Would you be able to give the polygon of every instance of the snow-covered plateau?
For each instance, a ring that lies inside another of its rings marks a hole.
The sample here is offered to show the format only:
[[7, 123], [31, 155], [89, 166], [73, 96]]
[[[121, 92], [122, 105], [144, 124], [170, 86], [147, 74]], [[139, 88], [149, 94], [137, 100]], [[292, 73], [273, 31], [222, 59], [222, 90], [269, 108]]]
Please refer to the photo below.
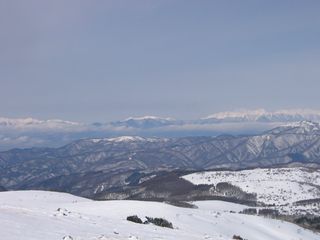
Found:
[[307, 212], [311, 214], [319, 215], [319, 204], [312, 204], [307, 207], [295, 204], [296, 202], [320, 198], [320, 170], [298, 167], [300, 168], [271, 168], [236, 171], [213, 171], [194, 173], [182, 177], [196, 185], [205, 184], [216, 186], [219, 182], [226, 182], [241, 188], [244, 192], [257, 194], [257, 201], [265, 204], [278, 206], [283, 213], [298, 214], [303, 212]]
[[[176, 240], [201, 239], [232, 239], [234, 235], [240, 236], [245, 239], [274, 240], [313, 240], [320, 239], [320, 235], [309, 230], [304, 229], [296, 225], [286, 222], [258, 216], [253, 216], [237, 213], [247, 207], [243, 205], [218, 201], [209, 201], [193, 202], [198, 208], [194, 209], [177, 207], [163, 203], [155, 202], [131, 201], [94, 201], [63, 193], [39, 191], [14, 191], [0, 193], [0, 223], [1, 239], [8, 240], [58, 240], [62, 239], [85, 240], [112, 239], [172, 239]], [[164, 218], [173, 223], [173, 229], [160, 227], [150, 224], [138, 224], [125, 220], [130, 215], [137, 215], [143, 219], [147, 216]]]

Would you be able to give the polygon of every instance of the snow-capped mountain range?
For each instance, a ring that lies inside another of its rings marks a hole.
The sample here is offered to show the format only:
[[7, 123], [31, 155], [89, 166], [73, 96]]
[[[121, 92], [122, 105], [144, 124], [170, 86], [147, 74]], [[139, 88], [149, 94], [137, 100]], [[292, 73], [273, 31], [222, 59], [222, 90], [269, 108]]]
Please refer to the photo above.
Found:
[[270, 112], [263, 109], [258, 109], [256, 110], [245, 110], [226, 112], [221, 112], [210, 115], [203, 120], [214, 120], [224, 122], [228, 121], [229, 122], [237, 122], [241, 121], [254, 122], [290, 122], [301, 121], [306, 120], [320, 122], [320, 111], [308, 109], [304, 109], [282, 110]]
[[78, 126], [83, 125], [83, 124], [75, 122], [67, 121], [56, 119], [44, 120], [40, 120], [32, 118], [6, 118], [0, 117], [0, 127], [6, 127], [11, 128], [9, 127], [16, 128], [38, 128], [47, 129], [45, 128], [52, 129], [67, 128], [73, 126]]
[[131, 117], [124, 120], [105, 123], [98, 123], [89, 124], [55, 119], [49, 120], [40, 120], [32, 118], [0, 118], [0, 150], [8, 149], [18, 147], [51, 146], [60, 146], [80, 138], [92, 138], [115, 137], [126, 135], [130, 136], [157, 137], [209, 136], [215, 136], [223, 134], [256, 134], [281, 125], [299, 124], [302, 121], [307, 121], [320, 122], [320, 111], [303, 109], [299, 110], [286, 110], [270, 112], [262, 109], [256, 110], [245, 110], [230, 112], [222, 112], [213, 114], [207, 117], [193, 120], [177, 120], [173, 118], [168, 118], [151, 116], [137, 117]]
[[30, 118], [8, 118], [0, 117], [0, 127], [15, 127], [19, 128], [28, 127], [39, 127], [58, 128], [70, 126], [82, 126], [86, 125], [89, 126], [93, 125], [97, 126], [106, 125], [139, 128], [151, 128], [172, 125], [197, 124], [206, 123], [210, 121], [222, 122], [295, 122], [307, 120], [308, 121], [320, 122], [320, 111], [317, 110], [305, 109], [281, 110], [277, 111], [267, 111], [263, 109], [259, 109], [255, 110], [244, 110], [225, 112], [219, 112], [199, 119], [191, 120], [178, 120], [168, 117], [147, 116], [135, 117], [130, 117], [126, 119], [107, 123], [86, 124], [77, 122], [67, 121], [57, 119], [41, 120]]
[[182, 121], [178, 121], [174, 119], [170, 118], [166, 118], [153, 116], [145, 116], [141, 117], [131, 117], [121, 121], [117, 121], [106, 124], [109, 125], [116, 127], [136, 128], [139, 128], [144, 129], [162, 127], [172, 125], [182, 124]]

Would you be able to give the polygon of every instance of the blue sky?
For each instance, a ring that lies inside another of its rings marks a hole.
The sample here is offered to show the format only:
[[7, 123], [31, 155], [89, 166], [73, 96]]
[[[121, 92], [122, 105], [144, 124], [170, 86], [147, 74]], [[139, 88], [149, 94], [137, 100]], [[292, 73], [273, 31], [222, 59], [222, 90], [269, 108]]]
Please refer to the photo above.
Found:
[[249, 0], [237, 1], [146, 0], [82, 1], [2, 0], [0, 4], [0, 115], [8, 117], [23, 117], [30, 116], [44, 119], [55, 118], [89, 122], [121, 119], [131, 116], [150, 115], [169, 116], [182, 119], [191, 119], [205, 116], [215, 112], [243, 108], [265, 108], [269, 110], [288, 108], [312, 108], [319, 109], [320, 95], [320, 1]]

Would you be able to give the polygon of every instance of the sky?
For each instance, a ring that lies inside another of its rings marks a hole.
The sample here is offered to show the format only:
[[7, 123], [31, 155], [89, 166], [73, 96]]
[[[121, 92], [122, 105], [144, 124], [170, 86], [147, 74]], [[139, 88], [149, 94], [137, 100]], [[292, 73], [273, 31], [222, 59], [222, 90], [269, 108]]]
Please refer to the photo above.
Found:
[[57, 118], [85, 122], [120, 120], [132, 116], [152, 115], [182, 119], [193, 119], [206, 116], [216, 112], [243, 109], [265, 108], [269, 110], [292, 108], [307, 108], [320, 109], [320, 1], [302, 0], [257, 0], [253, 1], [209, 0], [126, 0], [67, 0], [44, 1], [40, 0], [0, 0], [0, 117], [33, 117], [43, 119]]

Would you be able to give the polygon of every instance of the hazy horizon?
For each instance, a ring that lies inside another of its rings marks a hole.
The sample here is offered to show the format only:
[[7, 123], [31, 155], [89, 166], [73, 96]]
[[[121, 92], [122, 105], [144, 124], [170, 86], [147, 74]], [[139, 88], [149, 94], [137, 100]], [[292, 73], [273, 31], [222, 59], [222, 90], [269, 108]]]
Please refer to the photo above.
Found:
[[71, 119], [53, 117], [51, 118], [37, 118], [33, 116], [29, 115], [25, 116], [24, 115], [15, 117], [1, 116], [0, 117], [3, 121], [6, 119], [10, 120], [10, 119], [14, 120], [17, 119], [24, 120], [31, 119], [43, 121], [51, 120], [76, 122], [81, 123], [89, 124], [96, 123], [110, 123], [120, 121], [126, 121], [131, 119], [136, 120], [150, 119], [177, 120], [186, 121], [186, 122], [190, 121], [203, 120], [207, 118], [215, 118], [218, 116], [229, 117], [237, 115], [260, 115], [267, 114], [265, 115], [280, 114], [284, 114], [291, 115], [298, 114], [305, 117], [309, 115], [312, 116], [316, 116], [320, 115], [320, 109], [302, 108], [297, 108], [279, 109], [272, 111], [267, 110], [269, 109], [262, 108], [250, 109], [241, 108], [237, 109], [216, 112], [212, 112], [205, 115], [197, 116], [193, 118], [175, 118], [171, 116], [155, 115], [148, 114], [144, 115], [135, 115], [127, 116], [123, 118], [118, 118], [106, 120], [104, 119], [95, 119], [91, 121], [69, 120]]

